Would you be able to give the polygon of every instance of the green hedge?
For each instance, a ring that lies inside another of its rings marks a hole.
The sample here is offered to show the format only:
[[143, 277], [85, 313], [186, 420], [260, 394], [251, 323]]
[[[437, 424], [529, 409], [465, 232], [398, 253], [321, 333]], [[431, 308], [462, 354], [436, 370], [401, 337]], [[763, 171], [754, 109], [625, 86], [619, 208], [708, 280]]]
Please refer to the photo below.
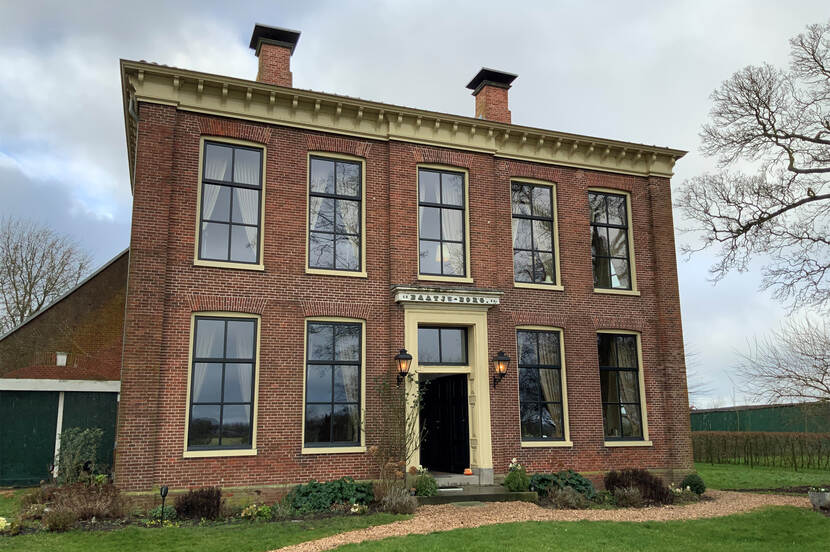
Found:
[[701, 431], [692, 433], [694, 460], [698, 462], [786, 468], [795, 470], [802, 469], [830, 469], [830, 433], [804, 433]]

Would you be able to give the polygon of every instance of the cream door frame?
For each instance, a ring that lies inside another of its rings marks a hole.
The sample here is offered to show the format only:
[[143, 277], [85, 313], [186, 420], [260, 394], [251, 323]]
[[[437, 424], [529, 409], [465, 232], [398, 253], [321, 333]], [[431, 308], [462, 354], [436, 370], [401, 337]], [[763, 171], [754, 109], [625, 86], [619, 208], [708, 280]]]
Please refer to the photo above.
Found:
[[[405, 346], [413, 357], [410, 371], [415, 377], [406, 379], [406, 392], [409, 397], [415, 397], [419, 373], [468, 373], [468, 389], [470, 466], [479, 477], [482, 484], [492, 482], [493, 468], [490, 411], [490, 388], [487, 321], [488, 306], [423, 304], [404, 304]], [[468, 367], [418, 367], [418, 325], [463, 326], [468, 328]], [[409, 460], [410, 466], [420, 465], [420, 446]], [[418, 411], [411, 411], [407, 415], [419, 417]], [[415, 428], [420, 427], [420, 420], [416, 420]]]

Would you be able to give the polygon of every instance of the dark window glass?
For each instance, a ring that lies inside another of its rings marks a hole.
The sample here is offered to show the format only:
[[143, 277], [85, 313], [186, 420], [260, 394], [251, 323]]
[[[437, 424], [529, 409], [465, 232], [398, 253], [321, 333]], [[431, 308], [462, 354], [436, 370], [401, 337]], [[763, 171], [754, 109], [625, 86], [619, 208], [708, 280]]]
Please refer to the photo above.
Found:
[[464, 193], [464, 175], [460, 173], [428, 169], [419, 169], [419, 262], [420, 274], [464, 277], [466, 273]]
[[593, 265], [594, 287], [604, 289], [632, 289], [630, 269], [630, 256], [628, 234], [627, 198], [625, 195], [599, 192], [589, 192], [591, 239], [591, 248]]
[[519, 388], [521, 431], [522, 439], [526, 441], [541, 440], [565, 440], [561, 374], [560, 331], [518, 330], [517, 335], [519, 358]]
[[247, 264], [256, 264], [260, 261], [259, 256], [261, 232], [262, 149], [207, 142], [204, 149], [200, 222], [199, 259], [236, 262]]
[[644, 438], [641, 417], [641, 404], [638, 373], [639, 367], [636, 336], [601, 333], [597, 338], [600, 375], [602, 407], [604, 419], [605, 438], [609, 440], [636, 440]]
[[519, 282], [549, 284], [557, 284], [554, 263], [554, 239], [553, 234], [555, 226], [553, 207], [552, 187], [515, 182], [511, 184], [512, 198], [512, 223], [513, 245], [514, 281]]
[[310, 166], [309, 229], [309, 256], [308, 263], [310, 268], [341, 270], [359, 272], [361, 268], [361, 163], [324, 158], [312, 157]]
[[361, 351], [361, 324], [334, 322], [308, 322], [307, 327], [307, 348], [305, 423], [305, 442], [306, 446], [353, 445], [360, 443]]
[[204, 317], [195, 317], [193, 360], [191, 379], [191, 396], [188, 446], [190, 450], [225, 448], [249, 448], [252, 443], [252, 422], [255, 374], [256, 321], [252, 319]]
[[418, 327], [418, 364], [423, 365], [464, 365], [468, 364], [467, 355], [467, 328], [435, 327]]

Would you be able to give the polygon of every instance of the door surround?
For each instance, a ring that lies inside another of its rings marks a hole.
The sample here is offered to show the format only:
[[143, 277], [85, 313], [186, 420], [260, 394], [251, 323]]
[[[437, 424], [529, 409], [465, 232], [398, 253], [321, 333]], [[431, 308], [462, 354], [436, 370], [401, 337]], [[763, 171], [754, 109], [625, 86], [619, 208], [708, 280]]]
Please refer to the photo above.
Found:
[[[493, 467], [491, 435], [487, 311], [492, 304], [426, 304], [418, 302], [403, 302], [404, 318], [405, 347], [414, 357], [409, 371], [415, 376], [414, 381], [406, 380], [406, 393], [413, 398], [417, 392], [418, 374], [423, 373], [468, 374], [468, 386], [470, 466], [479, 477], [481, 484], [491, 484], [493, 480]], [[466, 366], [418, 366], [418, 325], [429, 325], [467, 327], [468, 362]], [[420, 464], [420, 448], [417, 448], [409, 462], [412, 467]], [[412, 411], [406, 415], [419, 417], [419, 413]], [[420, 419], [417, 419], [413, 427], [420, 428]]]

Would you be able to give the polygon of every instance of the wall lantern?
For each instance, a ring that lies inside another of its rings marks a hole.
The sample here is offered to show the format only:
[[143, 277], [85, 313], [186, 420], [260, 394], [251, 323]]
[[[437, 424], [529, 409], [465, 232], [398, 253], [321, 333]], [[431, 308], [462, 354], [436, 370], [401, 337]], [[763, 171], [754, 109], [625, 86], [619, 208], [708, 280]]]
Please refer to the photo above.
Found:
[[395, 359], [397, 370], [397, 382], [399, 386], [401, 383], [408, 374], [413, 357], [407, 353], [406, 349], [400, 349], [400, 352], [394, 357]]
[[503, 351], [499, 351], [497, 355], [493, 358], [494, 368], [494, 372], [493, 384], [494, 388], [504, 377], [507, 371], [511, 359]]

